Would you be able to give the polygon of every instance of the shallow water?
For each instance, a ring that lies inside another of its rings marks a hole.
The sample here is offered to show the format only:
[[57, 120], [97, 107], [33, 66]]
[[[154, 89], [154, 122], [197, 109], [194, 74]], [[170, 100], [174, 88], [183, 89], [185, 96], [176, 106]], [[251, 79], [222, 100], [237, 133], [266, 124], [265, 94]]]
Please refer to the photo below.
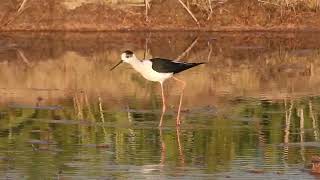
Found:
[[[311, 171], [311, 158], [320, 154], [319, 116], [320, 106], [320, 35], [309, 33], [183, 33], [114, 33], [70, 33], [36, 34], [8, 33], [0, 34], [0, 174], [3, 179], [182, 179], [267, 179], [316, 179], [320, 177]], [[161, 114], [161, 94], [159, 84], [146, 81], [127, 65], [122, 65], [112, 72], [107, 70], [117, 62], [122, 51], [128, 49], [134, 50], [139, 58], [152, 57], [178, 58], [191, 62], [206, 62], [206, 64], [177, 75], [188, 83], [184, 93], [182, 116], [182, 127], [176, 128], [175, 121], [180, 91], [178, 84], [170, 80], [165, 87], [168, 104], [168, 109], [164, 117], [164, 127], [159, 130], [158, 125]]]

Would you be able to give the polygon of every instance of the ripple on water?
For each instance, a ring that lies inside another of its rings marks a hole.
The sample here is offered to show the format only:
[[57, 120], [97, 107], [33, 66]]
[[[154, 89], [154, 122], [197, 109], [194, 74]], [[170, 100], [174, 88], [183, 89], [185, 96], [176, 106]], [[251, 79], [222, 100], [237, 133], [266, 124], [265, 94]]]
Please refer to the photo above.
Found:
[[[320, 137], [318, 116], [320, 112], [319, 79], [316, 75], [319, 68], [319, 35], [281, 35], [266, 34], [262, 35], [238, 34], [165, 33], [147, 33], [148, 44], [146, 47], [146, 33], [93, 33], [42, 34], [7, 34], [19, 49], [18, 56], [14, 49], [9, 50], [2, 49], [0, 55], [0, 109], [0, 174], [9, 179], [95, 179], [297, 179], [312, 179], [318, 177], [310, 173], [312, 156], [320, 155], [319, 144]], [[190, 62], [201, 60], [209, 62], [201, 67], [187, 71], [179, 76], [188, 82], [185, 89], [181, 115], [183, 123], [179, 128], [175, 126], [180, 89], [175, 83], [170, 81], [165, 85], [168, 107], [164, 117], [164, 128], [158, 128], [162, 107], [159, 84], [147, 82], [126, 64], [111, 74], [105, 67], [112, 65], [123, 49], [133, 49], [139, 58], [162, 56], [173, 59], [184, 55], [183, 59]], [[190, 45], [198, 35], [196, 44], [190, 49]], [[207, 43], [214, 37], [215, 43]]]

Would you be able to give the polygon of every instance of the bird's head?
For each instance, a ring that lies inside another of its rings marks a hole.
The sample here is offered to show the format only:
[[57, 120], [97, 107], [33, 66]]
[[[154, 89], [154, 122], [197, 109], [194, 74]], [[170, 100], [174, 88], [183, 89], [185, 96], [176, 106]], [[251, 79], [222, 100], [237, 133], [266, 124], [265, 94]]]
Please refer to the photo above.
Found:
[[121, 59], [123, 62], [130, 63], [130, 61], [134, 59], [135, 57], [134, 53], [132, 51], [128, 50], [124, 51], [121, 55]]
[[127, 63], [129, 63], [135, 59], [136, 59], [136, 57], [132, 51], [128, 50], [124, 51], [121, 55], [121, 61], [119, 62], [114, 66], [110, 69], [110, 71], [114, 69], [119, 65], [124, 62]]

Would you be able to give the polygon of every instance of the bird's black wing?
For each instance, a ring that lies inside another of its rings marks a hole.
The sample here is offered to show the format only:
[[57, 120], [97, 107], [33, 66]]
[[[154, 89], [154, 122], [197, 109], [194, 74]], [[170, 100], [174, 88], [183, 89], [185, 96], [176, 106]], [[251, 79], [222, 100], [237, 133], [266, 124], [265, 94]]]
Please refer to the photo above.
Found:
[[177, 62], [166, 59], [160, 58], [154, 58], [149, 60], [152, 62], [152, 69], [160, 73], [173, 73], [175, 74], [181, 72], [185, 70], [201, 64], [204, 64], [202, 63], [191, 63]]

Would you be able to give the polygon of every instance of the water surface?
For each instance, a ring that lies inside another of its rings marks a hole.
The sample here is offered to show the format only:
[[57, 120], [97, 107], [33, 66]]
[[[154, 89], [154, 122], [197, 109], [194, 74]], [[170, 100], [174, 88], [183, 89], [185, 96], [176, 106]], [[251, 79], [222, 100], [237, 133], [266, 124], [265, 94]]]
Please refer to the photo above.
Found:
[[[0, 35], [0, 172], [3, 179], [169, 179], [233, 179], [237, 178], [250, 179], [265, 178], [284, 179], [316, 179], [320, 177], [311, 172], [311, 157], [320, 155], [319, 130], [320, 95], [320, 79], [318, 75], [320, 68], [320, 35], [309, 33], [186, 33], [179, 32], [165, 33], [114, 33], [58, 33], [40, 34], [4, 33]], [[164, 127], [159, 130], [158, 125], [161, 114], [161, 94], [159, 84], [146, 81], [126, 64], [111, 72], [107, 70], [119, 60], [121, 52], [128, 49], [134, 51], [139, 58], [160, 57], [178, 59], [189, 62], [206, 62], [206, 64], [187, 71], [177, 76], [188, 83], [183, 96], [182, 127], [176, 128], [175, 121], [180, 92], [178, 84], [171, 80], [167, 82], [165, 88], [169, 107], [164, 117]]]

